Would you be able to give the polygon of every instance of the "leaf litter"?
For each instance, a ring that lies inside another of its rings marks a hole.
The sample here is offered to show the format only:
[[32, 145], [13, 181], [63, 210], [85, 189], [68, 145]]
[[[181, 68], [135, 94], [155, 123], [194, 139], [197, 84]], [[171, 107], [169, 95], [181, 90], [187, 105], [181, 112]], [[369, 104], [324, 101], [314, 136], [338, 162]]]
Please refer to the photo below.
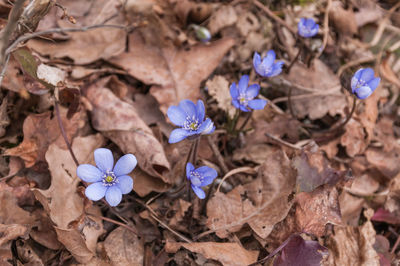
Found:
[[[0, 140], [2, 154], [0, 186], [0, 264], [67, 265], [394, 265], [400, 261], [400, 231], [399, 104], [399, 40], [398, 36], [400, 9], [394, 1], [321, 1], [317, 3], [290, 1], [284, 4], [273, 1], [267, 5], [257, 1], [190, 1], [162, 0], [96, 1], [62, 1], [54, 5], [36, 5], [38, 1], [22, 7], [26, 11], [33, 7], [34, 21], [40, 21], [38, 28], [29, 23], [24, 25], [30, 28], [14, 32], [28, 38], [14, 47], [6, 61], [7, 68], [1, 77]], [[133, 180], [133, 192], [125, 195], [119, 207], [111, 207], [104, 201], [92, 202], [85, 195], [86, 184], [76, 174], [76, 164], [94, 164], [93, 151], [100, 146], [110, 149], [116, 158], [128, 153], [136, 155], [138, 165], [130, 175]], [[167, 110], [185, 99], [204, 101], [206, 114], [217, 128], [209, 138], [202, 137], [197, 145], [191, 138], [171, 145], [168, 140], [176, 122]], [[268, 101], [266, 108], [237, 116], [229, 86], [244, 74], [249, 75], [250, 84], [260, 84], [258, 99]], [[186, 186], [186, 162], [191, 160], [215, 169], [219, 176], [209, 185], [203, 187], [206, 199], [200, 200]], [[373, 68], [382, 81], [371, 96], [352, 105], [351, 77], [360, 67]], [[253, 54], [258, 51], [263, 57], [270, 48], [275, 51], [277, 60], [284, 60], [283, 73], [271, 78], [260, 78], [253, 69]], [[302, 17], [314, 18], [320, 28], [315, 37], [306, 39], [292, 34], [297, 32], [297, 24]], [[10, 3], [0, 3], [3, 32], [12, 19]], [[210, 41], [196, 39], [196, 26], [208, 28]], [[20, 36], [12, 36], [9, 46]], [[198, 156], [192, 156], [197, 146]], [[71, 157], [71, 149], [78, 162]]]

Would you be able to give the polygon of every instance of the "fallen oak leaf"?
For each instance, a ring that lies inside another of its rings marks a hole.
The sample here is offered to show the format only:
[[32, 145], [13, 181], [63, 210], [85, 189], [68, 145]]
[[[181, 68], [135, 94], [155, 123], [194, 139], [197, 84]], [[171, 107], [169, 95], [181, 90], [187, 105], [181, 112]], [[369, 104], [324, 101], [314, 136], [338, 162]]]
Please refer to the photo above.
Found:
[[257, 259], [259, 251], [249, 251], [245, 249], [237, 243], [228, 243], [206, 242], [184, 243], [166, 241], [165, 250], [169, 253], [175, 253], [182, 247], [187, 249], [193, 252], [202, 254], [205, 258], [216, 260], [222, 263], [223, 265], [238, 266], [248, 265], [255, 262]]

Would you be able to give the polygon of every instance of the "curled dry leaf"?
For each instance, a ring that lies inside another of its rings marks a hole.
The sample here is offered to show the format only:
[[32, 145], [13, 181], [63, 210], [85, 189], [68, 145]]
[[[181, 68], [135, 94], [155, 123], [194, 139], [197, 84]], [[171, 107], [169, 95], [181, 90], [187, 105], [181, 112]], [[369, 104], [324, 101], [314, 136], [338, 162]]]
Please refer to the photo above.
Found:
[[323, 261], [322, 265], [327, 266], [356, 265], [364, 265], [379, 266], [380, 264], [378, 255], [373, 246], [375, 239], [376, 233], [371, 222], [368, 220], [365, 224], [359, 227], [354, 227], [346, 226], [348, 227], [334, 226], [334, 235], [331, 235], [327, 241], [327, 246], [330, 251], [329, 256]]
[[[52, 58], [71, 58], [75, 64], [88, 64], [100, 59], [107, 59], [122, 52], [125, 48], [126, 32], [124, 29], [105, 27], [81, 32], [74, 32], [68, 33], [70, 37], [67, 41], [57, 42], [40, 39], [31, 39], [28, 43], [28, 47], [42, 55], [48, 55]], [[70, 1], [66, 0], [57, 2], [68, 10], [68, 15], [73, 16], [78, 22], [74, 25], [69, 22], [58, 19], [59, 15], [54, 12], [50, 12], [45, 18], [52, 15], [52, 18], [59, 27], [64, 28], [69, 28], [73, 27], [80, 28], [84, 26], [89, 26], [97, 24], [104, 24], [104, 21], [117, 14], [117, 15], [108, 21], [108, 24], [116, 24], [123, 25], [123, 14], [118, 10], [119, 0], [99, 0], [92, 3], [88, 2], [78, 3], [78, 0]], [[47, 27], [43, 23], [39, 25], [43, 31], [55, 26], [47, 20]]]
[[297, 226], [304, 232], [318, 236], [323, 236], [325, 231], [325, 227], [328, 223], [336, 225], [342, 225], [339, 201], [339, 194], [336, 188], [326, 185], [318, 188], [312, 192], [308, 193], [306, 192], [302, 192], [296, 195], [296, 218]]
[[374, 167], [386, 177], [390, 179], [400, 172], [400, 166], [399, 162], [400, 152], [400, 145], [394, 142], [393, 149], [389, 152], [385, 152], [383, 149], [370, 147], [365, 153], [366, 157], [369, 164], [369, 167], [373, 168]]
[[130, 265], [143, 265], [144, 253], [144, 249], [143, 242], [134, 234], [121, 227], [118, 227], [110, 233], [107, 237], [104, 242], [104, 246], [105, 252], [107, 256], [110, 260], [113, 265], [129, 266]]
[[257, 261], [259, 251], [249, 251], [245, 249], [237, 243], [227, 243], [207, 242], [187, 243], [169, 242], [168, 240], [165, 246], [165, 250], [169, 253], [175, 253], [182, 247], [187, 249], [193, 252], [201, 254], [208, 259], [216, 260], [220, 262], [224, 265], [239, 266], [248, 265], [253, 263]]
[[[84, 200], [77, 192], [77, 187], [80, 180], [76, 175], [76, 166], [68, 150], [60, 148], [56, 143], [52, 143], [46, 153], [46, 159], [52, 176], [52, 180], [50, 188], [46, 190], [35, 189], [34, 192], [36, 197], [40, 202], [48, 213], [54, 225], [58, 239], [71, 253], [78, 261], [83, 263], [89, 261], [94, 255], [98, 237], [103, 233], [102, 222], [100, 219], [89, 218], [84, 216]], [[102, 146], [104, 139], [100, 134], [83, 137], [78, 137], [74, 139], [72, 147], [79, 162], [84, 163], [90, 163], [93, 159], [93, 150]], [[93, 207], [86, 212], [98, 215], [99, 211], [97, 207]], [[83, 219], [83, 223], [79, 228], [73, 225]]]
[[129, 74], [147, 84], [155, 84], [150, 91], [160, 104], [161, 109], [165, 114], [168, 107], [172, 105], [176, 105], [183, 99], [197, 100], [200, 96], [199, 89], [200, 83], [209, 76], [218, 65], [223, 56], [235, 43], [233, 39], [222, 39], [214, 42], [209, 45], [201, 44], [191, 47], [187, 50], [168, 47], [161, 48], [156, 46], [149, 45], [144, 38], [139, 32], [135, 32], [130, 35], [129, 43], [133, 44], [129, 47], [129, 52], [125, 52], [110, 60], [110, 61], [126, 70]]
[[231, 5], [222, 5], [219, 9], [212, 14], [209, 20], [208, 27], [210, 31], [211, 34], [213, 35], [219, 32], [222, 28], [233, 25], [237, 22], [238, 18], [235, 8]]
[[2, 246], [9, 242], [9, 241], [17, 238], [18, 237], [26, 236], [29, 231], [29, 228], [21, 224], [0, 224], [0, 246]]
[[[286, 78], [290, 83], [295, 84], [298, 88], [302, 87], [307, 88], [307, 91], [293, 88], [293, 97], [292, 101], [294, 113], [299, 117], [303, 118], [308, 115], [310, 119], [314, 120], [320, 118], [321, 118], [327, 114], [334, 116], [338, 114], [343, 114], [343, 110], [347, 103], [345, 96], [340, 91], [341, 88], [339, 79], [328, 66], [318, 59], [313, 59], [313, 65], [309, 70], [304, 64], [295, 63]], [[304, 95], [305, 98], [299, 99], [294, 98], [298, 95]], [[309, 91], [311, 88], [312, 92]]]
[[219, 76], [214, 76], [213, 79], [207, 81], [206, 83], [206, 87], [208, 90], [208, 92], [217, 102], [218, 107], [228, 113], [229, 116], [232, 117], [234, 116], [236, 110], [232, 104], [232, 99], [230, 95], [229, 88], [229, 82], [222, 76], [217, 75]]
[[297, 171], [297, 186], [300, 191], [308, 192], [312, 191], [319, 186], [325, 184], [335, 184], [346, 176], [346, 172], [336, 170], [330, 167], [328, 162], [325, 158], [323, 153], [315, 146], [308, 146], [308, 148], [302, 150], [301, 155], [297, 156], [292, 160], [292, 164]]
[[[240, 229], [243, 224], [248, 223], [253, 230], [262, 238], [266, 238], [272, 230], [274, 225], [285, 218], [292, 204], [288, 199], [293, 190], [295, 183], [295, 171], [291, 168], [289, 159], [280, 149], [274, 153], [268, 155], [264, 163], [259, 170], [258, 177], [252, 182], [243, 187], [239, 186], [232, 191], [226, 194], [218, 193], [211, 199], [207, 205], [207, 226], [212, 230], [220, 237], [226, 237], [229, 232], [234, 232]], [[250, 198], [242, 200], [241, 194], [246, 194]]]
[[274, 261], [274, 266], [292, 266], [299, 265], [297, 266], [306, 265], [319, 265], [324, 256], [328, 255], [328, 251], [326, 247], [322, 246], [316, 241], [309, 240], [305, 240], [299, 235], [292, 235], [288, 240], [288, 241]]
[[93, 107], [91, 114], [93, 127], [97, 130], [101, 131], [107, 137], [117, 144], [124, 153], [129, 153], [133, 154], [139, 158], [138, 163], [141, 169], [153, 176], [160, 177], [165, 183], [171, 183], [161, 174], [170, 168], [169, 163], [165, 155], [164, 150], [161, 144], [155, 137], [152, 131], [141, 118], [134, 107], [128, 103], [123, 101], [113, 94], [109, 89], [105, 87], [107, 79], [104, 79], [97, 82], [88, 88], [86, 95]]
[[66, 77], [66, 73], [62, 70], [58, 68], [49, 66], [44, 64], [40, 64], [37, 69], [36, 73], [38, 78], [56, 87], [59, 83], [64, 81]]
[[[26, 167], [32, 167], [35, 163], [45, 160], [45, 154], [49, 146], [53, 143], [61, 147], [66, 148], [65, 143], [58, 125], [57, 118], [50, 113], [50, 112], [39, 114], [31, 114], [25, 119], [23, 127], [24, 139], [17, 147], [6, 150], [4, 155], [11, 156], [17, 156], [23, 159]], [[85, 114], [81, 112], [75, 113], [71, 119], [66, 119], [66, 111], [64, 108], [60, 108], [60, 114], [67, 137], [70, 139], [77, 133], [78, 129], [84, 125], [83, 121], [86, 119]]]

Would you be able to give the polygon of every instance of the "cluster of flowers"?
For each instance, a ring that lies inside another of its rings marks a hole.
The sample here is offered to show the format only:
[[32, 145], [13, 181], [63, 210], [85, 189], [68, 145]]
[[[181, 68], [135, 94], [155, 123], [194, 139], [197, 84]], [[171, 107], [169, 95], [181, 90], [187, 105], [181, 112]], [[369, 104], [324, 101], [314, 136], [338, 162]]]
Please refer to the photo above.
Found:
[[[114, 166], [114, 159], [112, 153], [109, 149], [101, 148], [94, 151], [94, 158], [97, 167], [87, 164], [79, 165], [77, 169], [77, 176], [86, 182], [91, 183], [85, 190], [85, 195], [91, 200], [96, 201], [105, 197], [106, 201], [112, 206], [116, 206], [121, 202], [122, 194], [127, 194], [133, 189], [133, 180], [128, 174], [135, 168], [137, 161], [135, 156], [131, 154], [127, 154], [121, 157]], [[171, 132], [169, 139], [169, 143], [176, 143], [185, 139], [194, 139], [205, 134], [211, 134], [215, 129], [214, 124], [209, 117], [205, 119], [205, 107], [203, 101], [198, 100], [196, 104], [191, 101], [186, 99], [181, 101], [178, 106], [171, 106], [166, 113], [171, 122], [179, 127]], [[263, 109], [268, 102], [263, 99], [256, 99], [260, 91], [260, 86], [256, 84], [249, 85], [249, 76], [244, 74], [236, 85], [235, 81], [230, 87], [230, 92], [232, 99], [232, 105], [236, 108], [244, 112], [249, 112], [255, 110]], [[186, 175], [195, 194], [201, 199], [205, 199], [205, 191], [201, 188], [211, 184], [218, 175], [216, 170], [207, 166], [203, 166], [196, 168], [192, 163], [188, 162], [186, 166]], [[374, 78], [374, 71], [370, 68], [360, 68], [351, 79], [351, 86], [352, 92], [358, 99], [365, 99], [370, 96], [380, 83], [380, 77]], [[273, 50], [269, 50], [263, 58], [256, 51], [253, 57], [253, 65], [256, 73], [262, 77], [266, 78], [278, 75], [282, 72], [283, 61], [276, 61], [276, 55]], [[319, 27], [313, 19], [302, 18], [298, 24], [298, 34], [306, 39], [314, 36], [318, 33]], [[207, 41], [211, 36], [207, 35]]]

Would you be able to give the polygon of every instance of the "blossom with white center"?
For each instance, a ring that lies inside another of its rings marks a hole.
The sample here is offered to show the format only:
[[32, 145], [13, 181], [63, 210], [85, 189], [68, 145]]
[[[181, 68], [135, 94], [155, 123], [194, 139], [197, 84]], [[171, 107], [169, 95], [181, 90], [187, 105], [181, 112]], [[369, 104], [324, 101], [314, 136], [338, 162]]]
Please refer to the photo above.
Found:
[[112, 206], [116, 206], [122, 201], [122, 194], [127, 194], [133, 189], [133, 180], [128, 174], [134, 169], [137, 164], [137, 161], [135, 156], [131, 154], [127, 154], [121, 157], [114, 166], [114, 160], [111, 150], [104, 148], [99, 148], [94, 151], [94, 157], [97, 167], [89, 164], [82, 164], [77, 167], [77, 176], [85, 182], [92, 183], [85, 189], [85, 195], [91, 200], [96, 201], [105, 197], [106, 201]]
[[188, 179], [191, 183], [191, 186], [196, 195], [201, 199], [205, 199], [205, 192], [200, 188], [211, 184], [218, 174], [216, 170], [207, 166], [203, 166], [196, 169], [189, 161], [186, 166], [186, 175]]
[[264, 108], [268, 101], [261, 99], [253, 99], [259, 94], [260, 86], [257, 84], [253, 84], [248, 86], [249, 79], [249, 75], [243, 75], [239, 81], [238, 86], [234, 82], [230, 87], [230, 92], [232, 99], [232, 103], [236, 108], [248, 113], [252, 109], [256, 110]]
[[314, 36], [318, 33], [319, 27], [319, 25], [315, 23], [315, 21], [311, 18], [301, 18], [298, 24], [298, 34], [303, 37], [305, 38], [309, 38]]
[[273, 50], [269, 50], [266, 56], [262, 58], [261, 57], [256, 51], [253, 57], [253, 65], [255, 70], [257, 74], [263, 77], [272, 77], [280, 74], [282, 70], [282, 67], [284, 63], [283, 61], [277, 61], [275, 62], [276, 55], [274, 51]]
[[373, 69], [369, 68], [360, 68], [355, 74], [352, 78], [351, 83], [352, 93], [356, 95], [358, 99], [365, 99], [370, 96], [373, 92], [378, 86], [380, 82], [380, 78], [379, 77], [375, 78]]

